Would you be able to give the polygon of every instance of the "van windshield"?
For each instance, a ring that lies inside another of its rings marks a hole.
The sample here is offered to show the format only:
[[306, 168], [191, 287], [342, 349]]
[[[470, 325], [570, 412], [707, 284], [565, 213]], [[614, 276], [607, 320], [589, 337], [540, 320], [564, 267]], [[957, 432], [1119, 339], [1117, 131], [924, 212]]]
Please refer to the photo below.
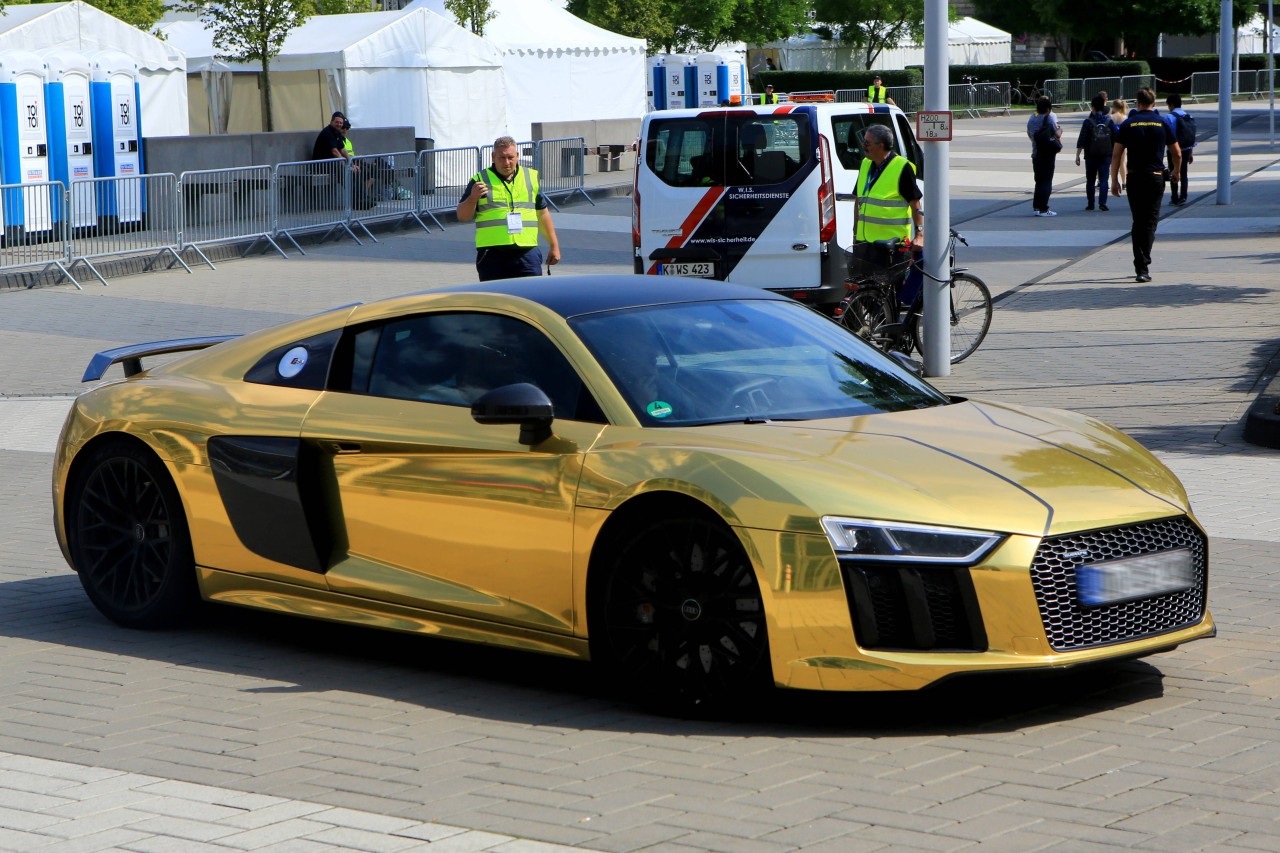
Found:
[[813, 156], [814, 147], [807, 114], [760, 115], [740, 112], [719, 113], [710, 112], [696, 116], [652, 119], [645, 155], [648, 168], [667, 185], [677, 187], [757, 186], [783, 183], [801, 171]]

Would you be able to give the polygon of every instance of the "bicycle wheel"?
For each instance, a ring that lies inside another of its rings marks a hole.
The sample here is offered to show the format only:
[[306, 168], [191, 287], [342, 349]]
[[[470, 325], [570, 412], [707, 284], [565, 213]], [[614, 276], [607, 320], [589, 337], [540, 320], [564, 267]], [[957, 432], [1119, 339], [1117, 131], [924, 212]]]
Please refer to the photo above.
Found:
[[888, 333], [888, 328], [894, 324], [894, 314], [893, 307], [884, 291], [876, 287], [864, 287], [852, 295], [840, 319], [841, 324], [860, 337], [883, 350], [888, 349], [891, 337]]
[[[981, 344], [989, 329], [993, 313], [993, 304], [987, 285], [975, 276], [964, 273], [954, 275], [950, 289], [951, 299], [950, 363], [958, 363], [971, 355]], [[917, 351], [923, 353], [924, 327], [924, 319], [922, 315], [912, 331]]]

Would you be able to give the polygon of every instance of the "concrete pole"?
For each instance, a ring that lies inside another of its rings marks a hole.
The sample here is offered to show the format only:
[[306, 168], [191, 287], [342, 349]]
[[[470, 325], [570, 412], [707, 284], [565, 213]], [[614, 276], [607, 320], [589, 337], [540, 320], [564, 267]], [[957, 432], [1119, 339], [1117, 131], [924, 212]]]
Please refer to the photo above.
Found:
[[1232, 72], [1232, 58], [1234, 54], [1231, 0], [1220, 0], [1219, 86], [1217, 176], [1217, 205], [1231, 205], [1231, 160]]
[[1274, 56], [1275, 52], [1274, 33], [1273, 0], [1267, 0], [1266, 37], [1264, 41], [1267, 53], [1268, 84], [1269, 94], [1269, 141], [1270, 147], [1274, 148], [1276, 143], [1275, 134], [1275, 127]]
[[[950, 376], [950, 319], [949, 258], [946, 251], [950, 229], [949, 157], [950, 143], [943, 141], [922, 142], [925, 167], [924, 185], [925, 225], [924, 261], [926, 274], [924, 282], [924, 367], [927, 377]], [[924, 110], [929, 111], [949, 111], [948, 3], [944, 0], [925, 0], [925, 93]]]

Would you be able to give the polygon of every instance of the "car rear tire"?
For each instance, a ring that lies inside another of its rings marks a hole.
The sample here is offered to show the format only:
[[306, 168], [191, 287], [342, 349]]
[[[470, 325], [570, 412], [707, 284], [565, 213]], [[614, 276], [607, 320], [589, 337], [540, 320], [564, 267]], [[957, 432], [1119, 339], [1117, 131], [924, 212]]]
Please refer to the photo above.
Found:
[[719, 708], [729, 699], [769, 688], [771, 671], [763, 600], [752, 564], [734, 534], [721, 521], [696, 515], [645, 522], [617, 540], [617, 547], [594, 594], [590, 621], [592, 656], [626, 692], [646, 704], [670, 713], [702, 713]]
[[159, 628], [173, 625], [192, 612], [199, 600], [189, 531], [177, 490], [160, 460], [146, 448], [130, 443], [112, 441], [90, 449], [88, 457], [72, 483], [66, 508], [66, 522], [72, 562], [89, 599], [103, 615], [120, 625], [132, 628]]

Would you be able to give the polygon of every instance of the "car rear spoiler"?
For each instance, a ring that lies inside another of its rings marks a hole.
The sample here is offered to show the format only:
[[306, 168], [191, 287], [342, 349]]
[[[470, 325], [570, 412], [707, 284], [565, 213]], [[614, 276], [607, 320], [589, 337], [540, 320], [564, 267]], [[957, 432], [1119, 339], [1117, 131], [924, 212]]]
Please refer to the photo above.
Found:
[[237, 337], [238, 335], [197, 337], [129, 345], [102, 351], [94, 355], [82, 378], [82, 382], [98, 381], [113, 364], [122, 363], [126, 378], [142, 372], [142, 359], [158, 355], [204, 349]]

